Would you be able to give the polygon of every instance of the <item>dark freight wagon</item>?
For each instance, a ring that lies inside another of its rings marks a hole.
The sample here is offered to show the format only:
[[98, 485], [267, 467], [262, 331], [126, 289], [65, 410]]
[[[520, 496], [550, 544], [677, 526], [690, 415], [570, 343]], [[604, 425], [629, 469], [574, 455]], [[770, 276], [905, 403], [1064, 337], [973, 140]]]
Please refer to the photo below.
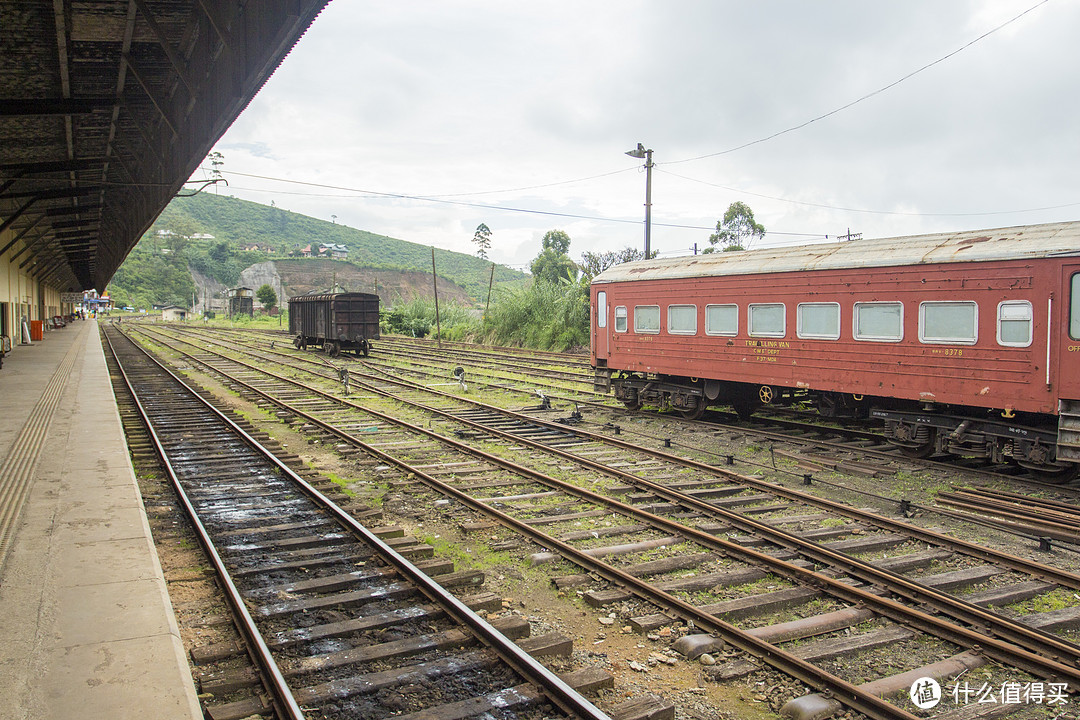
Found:
[[298, 296], [289, 299], [289, 329], [294, 338], [294, 345], [299, 349], [304, 349], [309, 345], [322, 346], [328, 355], [336, 356], [343, 350], [350, 350], [366, 356], [370, 351], [372, 341], [379, 338], [379, 298], [377, 294], [361, 293], [325, 293]]

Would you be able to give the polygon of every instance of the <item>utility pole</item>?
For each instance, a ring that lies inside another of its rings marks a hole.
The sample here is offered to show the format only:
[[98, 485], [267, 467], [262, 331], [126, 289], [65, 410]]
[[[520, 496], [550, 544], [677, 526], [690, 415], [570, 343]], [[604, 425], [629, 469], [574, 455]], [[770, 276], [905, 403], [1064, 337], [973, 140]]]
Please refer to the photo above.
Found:
[[486, 318], [489, 309], [492, 289], [494, 269], [496, 264], [492, 261], [491, 269], [489, 279], [489, 285], [484, 313], [482, 321], [482, 324], [486, 323]]
[[654, 164], [652, 160], [653, 149], [646, 149], [643, 144], [638, 143], [636, 149], [626, 152], [625, 154], [632, 157], [640, 159], [645, 159], [646, 179], [645, 224], [645, 238], [644, 243], [645, 259], [649, 259], [651, 246], [651, 175]]
[[441, 325], [440, 321], [436, 271], [435, 258], [435, 249], [433, 245], [431, 248], [432, 260], [433, 285], [435, 305], [435, 310], [437, 329], [437, 347], [441, 348]]
[[855, 239], [861, 239], [863, 233], [851, 233], [850, 227], [848, 227], [846, 235], [838, 236], [838, 240], [847, 241]]

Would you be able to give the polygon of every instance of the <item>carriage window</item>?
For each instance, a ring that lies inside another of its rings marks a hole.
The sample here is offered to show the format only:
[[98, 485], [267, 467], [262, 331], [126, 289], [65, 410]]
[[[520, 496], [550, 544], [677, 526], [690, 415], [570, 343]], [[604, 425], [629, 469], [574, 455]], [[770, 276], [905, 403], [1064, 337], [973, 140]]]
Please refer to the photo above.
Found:
[[1080, 273], [1076, 273], [1071, 276], [1070, 303], [1070, 337], [1073, 339], [1080, 339]]
[[606, 291], [600, 291], [597, 295], [597, 328], [605, 328], [607, 324], [607, 304]]
[[758, 337], [785, 337], [785, 306], [781, 304], [749, 304], [748, 309], [748, 335]]
[[615, 332], [627, 332], [627, 308], [624, 306], [615, 306], [614, 327]]
[[669, 333], [674, 334], [681, 334], [692, 335], [696, 334], [697, 328], [697, 307], [694, 305], [670, 305], [668, 308], [668, 321], [667, 328]]
[[837, 340], [840, 336], [840, 306], [836, 303], [802, 303], [797, 306], [797, 334], [799, 338]]
[[998, 304], [997, 331], [997, 341], [1001, 346], [1026, 347], [1032, 343], [1032, 324], [1033, 314], [1031, 302], [1026, 301], [1005, 301]]
[[734, 336], [738, 334], [738, 306], [734, 304], [727, 304], [723, 305], [706, 305], [705, 329], [706, 335], [713, 335]]
[[636, 333], [659, 333], [660, 321], [660, 310], [659, 306], [635, 306], [635, 312], [634, 316]]
[[855, 340], [864, 340], [890, 342], [899, 341], [903, 338], [903, 305], [899, 302], [872, 302], [868, 303], [856, 303], [854, 307], [854, 323], [853, 332]]
[[977, 338], [977, 306], [975, 302], [963, 301], [959, 302], [920, 302], [919, 341], [925, 343], [975, 344]]

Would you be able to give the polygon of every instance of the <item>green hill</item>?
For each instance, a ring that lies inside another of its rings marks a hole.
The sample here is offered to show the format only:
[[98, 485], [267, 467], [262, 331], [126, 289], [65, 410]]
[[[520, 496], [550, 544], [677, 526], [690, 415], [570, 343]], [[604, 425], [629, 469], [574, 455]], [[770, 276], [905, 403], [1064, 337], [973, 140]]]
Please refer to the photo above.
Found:
[[[431, 247], [340, 225], [274, 207], [214, 194], [203, 193], [173, 199], [116, 273], [108, 289], [116, 301], [145, 307], [153, 303], [189, 305], [195, 288], [189, 268], [228, 286], [236, 286], [241, 270], [257, 262], [298, 257], [306, 246], [316, 252], [320, 243], [346, 247], [348, 261], [359, 268], [431, 272]], [[486, 297], [491, 263], [469, 254], [435, 249], [438, 275], [463, 287], [474, 300]], [[528, 275], [496, 264], [493, 281], [499, 286], [525, 286]]]
[[[190, 197], [176, 197], [156, 220], [150, 231], [169, 230], [185, 235], [210, 234], [218, 241], [225, 241], [235, 250], [254, 245], [273, 248], [273, 253], [261, 255], [261, 260], [283, 257], [308, 245], [323, 243], [344, 245], [348, 250], [348, 261], [362, 267], [431, 271], [431, 247], [320, 220], [279, 208], [219, 195], [201, 193]], [[438, 273], [466, 288], [474, 298], [485, 295], [490, 271], [490, 263], [472, 255], [436, 249], [436, 262]], [[495, 282], [505, 282], [525, 279], [527, 275], [503, 266], [495, 266]]]

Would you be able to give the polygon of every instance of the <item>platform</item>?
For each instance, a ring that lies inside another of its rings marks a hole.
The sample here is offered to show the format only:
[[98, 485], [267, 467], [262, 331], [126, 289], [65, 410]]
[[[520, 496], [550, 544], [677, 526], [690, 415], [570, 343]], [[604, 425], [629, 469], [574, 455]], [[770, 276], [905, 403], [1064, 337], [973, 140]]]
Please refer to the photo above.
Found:
[[0, 369], [0, 718], [24, 720], [52, 718], [190, 720], [202, 715], [126, 446], [95, 321], [87, 319], [46, 333], [42, 341], [12, 349]]

